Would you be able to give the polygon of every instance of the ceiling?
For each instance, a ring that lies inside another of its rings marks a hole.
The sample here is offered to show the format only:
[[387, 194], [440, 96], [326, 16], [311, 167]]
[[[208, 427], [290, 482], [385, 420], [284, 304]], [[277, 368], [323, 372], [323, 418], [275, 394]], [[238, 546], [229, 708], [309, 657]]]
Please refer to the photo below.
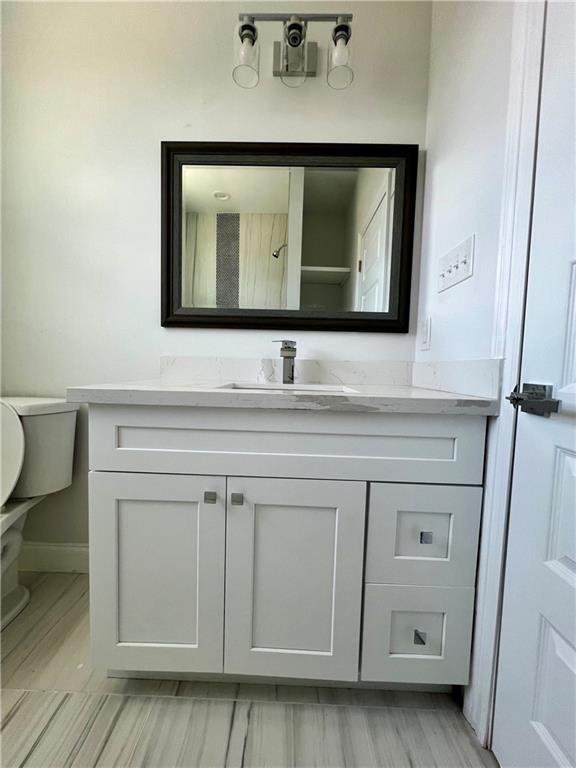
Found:
[[[287, 213], [289, 201], [290, 169], [281, 167], [236, 166], [183, 166], [183, 197], [185, 210], [201, 213]], [[358, 169], [322, 168], [306, 168], [304, 180], [304, 213], [342, 213], [348, 210], [354, 198], [358, 173]], [[230, 199], [225, 201], [214, 198], [215, 191], [230, 194]]]
[[305, 172], [304, 193], [304, 211], [308, 213], [329, 213], [344, 212], [348, 210], [353, 201], [356, 185], [358, 170], [354, 168], [349, 169], [331, 168], [307, 168]]
[[[183, 166], [183, 196], [185, 210], [201, 213], [287, 213], [289, 196], [289, 168], [215, 166]], [[227, 202], [216, 199], [213, 194], [217, 191], [229, 194], [230, 198]]]

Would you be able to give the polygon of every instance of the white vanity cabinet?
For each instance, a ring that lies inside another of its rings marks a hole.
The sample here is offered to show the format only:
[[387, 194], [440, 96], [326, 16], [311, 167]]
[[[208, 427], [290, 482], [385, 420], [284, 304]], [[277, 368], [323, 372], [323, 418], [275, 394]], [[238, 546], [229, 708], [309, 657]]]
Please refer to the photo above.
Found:
[[90, 553], [93, 656], [99, 666], [122, 673], [203, 673], [238, 676], [339, 681], [349, 683], [464, 683], [468, 681], [486, 419], [476, 415], [350, 412], [111, 404], [90, 406]]

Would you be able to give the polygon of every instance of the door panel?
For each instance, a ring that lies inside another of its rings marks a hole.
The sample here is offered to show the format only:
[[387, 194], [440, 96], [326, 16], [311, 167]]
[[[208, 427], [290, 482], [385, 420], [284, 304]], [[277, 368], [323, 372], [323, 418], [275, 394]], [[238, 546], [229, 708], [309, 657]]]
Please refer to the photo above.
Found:
[[190, 610], [182, 610], [190, 601], [190, 596], [196, 593], [198, 581], [196, 565], [200, 558], [198, 528], [200, 510], [198, 502], [184, 501], [119, 499], [117, 503], [118, 559], [118, 641], [137, 643], [172, 643], [197, 645], [197, 605], [190, 604]]
[[[257, 504], [254, 509], [254, 548], [253, 553], [254, 573], [252, 642], [255, 648], [271, 648], [330, 652], [334, 589], [334, 573], [337, 520], [337, 509], [310, 506], [292, 507], [281, 504]], [[278, 543], [290, 557], [278, 558]]]
[[331, 481], [230, 478], [228, 484], [227, 550], [226, 561], [226, 631], [225, 672], [229, 673], [345, 680], [357, 680], [359, 643], [366, 487], [364, 483]]
[[575, 428], [576, 360], [576, 138], [575, 125], [576, 99], [576, 5], [560, 2], [547, 5], [542, 87], [521, 381], [554, 385], [554, 396], [560, 400], [560, 412], [547, 418], [519, 412], [518, 419], [495, 714], [493, 749], [503, 767], [541, 768], [576, 765], [576, 560], [575, 556], [576, 464], [576, 432]]
[[[91, 602], [93, 653], [96, 664], [111, 669], [185, 672], [189, 671], [222, 672], [223, 664], [224, 545], [225, 537], [225, 478], [92, 472], [90, 476], [90, 546]], [[216, 503], [204, 503], [205, 491], [216, 492]]]
[[384, 194], [373, 216], [360, 239], [361, 272], [358, 278], [357, 286], [356, 311], [387, 312], [389, 308], [389, 285], [390, 281], [392, 217], [393, 209], [393, 189], [392, 185], [393, 175], [389, 173]]

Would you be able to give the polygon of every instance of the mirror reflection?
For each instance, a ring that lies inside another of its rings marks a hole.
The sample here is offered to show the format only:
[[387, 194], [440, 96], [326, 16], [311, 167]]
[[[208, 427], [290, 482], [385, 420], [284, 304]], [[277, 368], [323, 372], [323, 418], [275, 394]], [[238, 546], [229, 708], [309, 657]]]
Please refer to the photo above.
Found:
[[301, 310], [317, 312], [388, 312], [392, 253], [395, 174], [394, 168], [356, 168], [183, 165], [182, 170], [182, 220], [181, 243], [182, 306], [190, 308], [219, 308]]

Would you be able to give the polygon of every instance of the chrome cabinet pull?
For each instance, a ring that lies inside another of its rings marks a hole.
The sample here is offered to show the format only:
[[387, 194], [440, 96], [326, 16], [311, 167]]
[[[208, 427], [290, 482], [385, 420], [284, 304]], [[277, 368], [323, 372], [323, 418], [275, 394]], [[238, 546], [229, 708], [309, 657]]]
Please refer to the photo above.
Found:
[[423, 544], [429, 544], [433, 543], [433, 532], [429, 531], [420, 531], [419, 538], [420, 543]]
[[217, 493], [214, 491], [205, 491], [204, 494], [204, 503], [207, 504], [216, 504], [217, 500]]
[[427, 636], [426, 632], [423, 632], [415, 628], [414, 633], [414, 640], [413, 638], [414, 645], [426, 645], [426, 640]]
[[244, 504], [244, 494], [242, 493], [232, 493], [231, 496], [231, 504], [234, 505], [239, 506], [243, 506]]

